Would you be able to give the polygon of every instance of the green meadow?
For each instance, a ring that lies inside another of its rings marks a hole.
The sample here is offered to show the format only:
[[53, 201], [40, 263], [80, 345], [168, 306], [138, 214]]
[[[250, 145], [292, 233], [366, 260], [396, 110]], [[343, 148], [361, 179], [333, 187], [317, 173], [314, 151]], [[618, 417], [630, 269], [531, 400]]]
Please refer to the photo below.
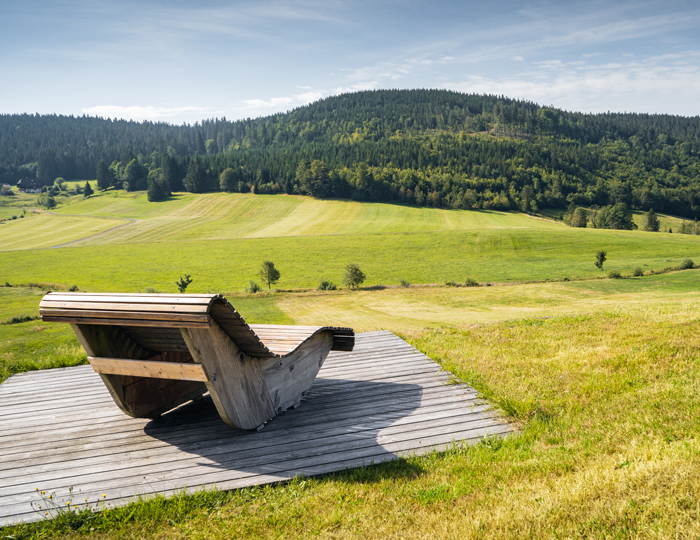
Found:
[[[50, 521], [1, 529], [0, 538], [268, 538], [700, 538], [700, 499], [700, 269], [671, 270], [687, 257], [700, 264], [700, 237], [675, 234], [569, 228], [555, 221], [513, 213], [445, 210], [347, 201], [320, 201], [304, 197], [227, 194], [177, 194], [165, 203], [149, 204], [143, 194], [111, 192], [87, 199], [65, 196], [53, 215], [41, 212], [0, 224], [3, 234], [0, 262], [0, 287], [0, 382], [18, 371], [83, 364], [86, 358], [68, 325], [38, 320], [38, 303], [47, 290], [77, 286], [81, 291], [176, 292], [175, 281], [187, 272], [195, 279], [187, 292], [223, 293], [250, 323], [347, 325], [361, 331], [389, 328], [474, 387], [518, 427], [520, 433], [503, 440], [484, 440], [479, 445], [281, 485], [153, 498], [96, 514], [69, 511]], [[283, 275], [276, 289], [254, 295], [242, 291], [264, 260], [272, 260]], [[368, 276], [360, 290], [315, 291], [322, 278], [341, 284], [345, 263], [356, 262]], [[603, 275], [593, 264], [598, 250], [609, 252]], [[481, 282], [479, 287], [449, 287], [445, 281], [463, 282], [469, 277]], [[623, 279], [608, 279], [611, 270], [622, 272]], [[675, 229], [676, 217], [660, 216]], [[637, 266], [646, 274], [630, 277]]]
[[[139, 291], [148, 287], [165, 292], [174, 290], [174, 283], [184, 272], [194, 276], [191, 292], [239, 291], [255, 276], [262, 260], [272, 260], [282, 273], [279, 288], [315, 288], [323, 278], [340, 283], [346, 263], [356, 262], [368, 276], [365, 285], [392, 285], [404, 280], [414, 283], [463, 282], [467, 277], [490, 283], [559, 279], [593, 278], [599, 273], [592, 263], [598, 249], [609, 252], [605, 269], [630, 273], [637, 267], [647, 270], [671, 267], [686, 258], [700, 259], [700, 237], [675, 234], [569, 228], [553, 221], [514, 213], [433, 209], [387, 204], [316, 200], [304, 197], [227, 194], [180, 195], [164, 203], [148, 203], [143, 195], [114, 192], [83, 200], [74, 198], [55, 212], [3, 223], [5, 239], [0, 257], [0, 280], [12, 283], [47, 282], [88, 290]], [[46, 250], [40, 249], [70, 243], [66, 248]]]

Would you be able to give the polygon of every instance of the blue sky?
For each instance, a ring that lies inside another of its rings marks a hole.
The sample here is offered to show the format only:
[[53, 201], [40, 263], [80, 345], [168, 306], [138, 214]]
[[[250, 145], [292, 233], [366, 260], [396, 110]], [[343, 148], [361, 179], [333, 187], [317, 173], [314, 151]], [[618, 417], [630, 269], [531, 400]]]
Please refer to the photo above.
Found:
[[183, 123], [224, 116], [229, 119], [261, 116], [287, 110], [340, 92], [386, 88], [444, 88], [467, 92], [501, 94], [576, 111], [624, 111], [700, 115], [700, 3], [688, 1], [640, 2], [595, 1], [561, 2], [548, 1], [518, 2], [499, 0], [472, 2], [289, 0], [169, 2], [152, 0], [109, 2], [76, 0], [26, 1], [0, 0], [0, 113], [35, 113], [82, 114]]

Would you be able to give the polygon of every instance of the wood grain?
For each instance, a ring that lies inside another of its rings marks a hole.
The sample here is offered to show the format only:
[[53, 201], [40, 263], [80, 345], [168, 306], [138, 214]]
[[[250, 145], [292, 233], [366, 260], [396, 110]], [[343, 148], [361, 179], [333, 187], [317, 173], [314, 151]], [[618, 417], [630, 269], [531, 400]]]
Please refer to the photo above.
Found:
[[89, 363], [97, 373], [117, 375], [128, 375], [132, 376], [205, 382], [209, 379], [201, 365], [158, 361], [151, 361], [97, 357], [88, 357]]

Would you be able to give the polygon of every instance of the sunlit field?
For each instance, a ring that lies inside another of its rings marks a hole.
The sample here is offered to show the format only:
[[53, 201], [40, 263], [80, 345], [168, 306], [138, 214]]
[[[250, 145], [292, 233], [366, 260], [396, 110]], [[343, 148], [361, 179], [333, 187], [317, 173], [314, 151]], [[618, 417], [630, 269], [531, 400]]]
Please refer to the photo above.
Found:
[[[338, 324], [360, 331], [387, 329], [397, 333], [482, 394], [520, 429], [516, 435], [431, 455], [275, 486], [154, 498], [97, 514], [68, 512], [51, 521], [3, 529], [0, 536], [10, 538], [294, 538], [311, 536], [325, 538], [700, 538], [700, 401], [700, 269], [672, 270], [685, 259], [700, 263], [700, 237], [675, 234], [566, 228], [563, 224], [514, 213], [457, 211], [279, 196], [231, 195], [178, 195], [166, 203], [149, 204], [143, 196], [116, 192], [89, 199], [67, 198], [53, 215], [42, 213], [0, 224], [2, 232], [12, 231], [0, 255], [0, 294], [0, 381], [17, 372], [82, 364], [87, 360], [69, 325], [38, 320], [38, 303], [47, 290], [176, 292], [175, 281], [187, 272], [195, 279], [187, 292], [223, 293], [249, 323]], [[269, 292], [246, 294], [242, 288], [256, 275], [263, 260], [273, 260], [283, 277]], [[345, 263], [356, 262], [368, 276], [362, 289], [315, 290], [322, 278], [341, 285]], [[599, 249], [609, 252], [602, 274], [593, 264]], [[40, 249], [81, 239], [79, 243], [55, 249]], [[461, 287], [471, 277], [481, 286]], [[610, 271], [621, 272], [621, 279], [609, 279]], [[645, 275], [631, 277], [636, 267]]]

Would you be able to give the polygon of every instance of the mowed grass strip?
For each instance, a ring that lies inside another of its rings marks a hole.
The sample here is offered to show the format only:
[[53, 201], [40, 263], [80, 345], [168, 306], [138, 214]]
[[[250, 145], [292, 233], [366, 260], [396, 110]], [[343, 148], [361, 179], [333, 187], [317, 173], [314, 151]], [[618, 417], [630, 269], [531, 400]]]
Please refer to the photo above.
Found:
[[367, 276], [366, 285], [392, 285], [404, 280], [414, 283], [438, 283], [450, 280], [462, 282], [468, 277], [484, 282], [513, 282], [552, 279], [593, 277], [600, 274], [593, 264], [597, 250], [607, 250], [606, 272], [614, 269], [628, 275], [638, 266], [646, 270], [664, 268], [678, 264], [686, 257], [700, 263], [700, 236], [635, 232], [556, 228], [545, 231], [534, 229], [508, 229], [467, 232], [397, 233], [334, 236], [285, 237], [212, 241], [73, 247], [40, 251], [30, 250], [0, 253], [0, 282], [20, 283], [35, 282], [63, 283], [94, 291], [132, 292], [150, 286], [168, 293], [176, 291], [174, 283], [183, 273], [191, 274], [194, 280], [188, 292], [205, 292], [210, 289], [232, 291], [241, 290], [250, 279], [256, 279], [260, 264], [265, 260], [274, 261], [282, 276], [278, 286], [282, 288], [316, 288], [323, 278], [341, 284], [346, 263], [357, 263]]
[[700, 382], [700, 304], [669, 305], [615, 309], [571, 317], [565, 316], [450, 329], [415, 330], [403, 337], [504, 409], [521, 428], [521, 433], [502, 440], [485, 440], [477, 445], [422, 457], [408, 457], [392, 463], [317, 478], [299, 479], [285, 485], [153, 499], [97, 514], [67, 514], [58, 520], [7, 528], [2, 533], [13, 537], [184, 538], [439, 538], [492, 539], [513, 538], [697, 538], [700, 534]]
[[169, 242], [286, 236], [473, 230], [515, 228], [558, 228], [562, 225], [547, 221], [534, 220], [517, 213], [481, 211], [447, 210], [394, 204], [314, 199], [300, 196], [213, 193], [198, 195], [179, 192], [165, 202], [148, 203], [143, 193], [134, 194], [115, 191], [105, 193], [61, 207], [57, 212], [63, 215], [93, 215], [139, 219], [138, 223], [96, 239], [87, 240], [84, 245], [99, 245], [130, 242]]
[[17, 219], [0, 224], [0, 230], [3, 234], [3, 238], [1, 250], [6, 251], [47, 248], [56, 246], [100, 233], [128, 222], [124, 220], [82, 216], [61, 216], [42, 213], [40, 214], [27, 214], [24, 219]]

